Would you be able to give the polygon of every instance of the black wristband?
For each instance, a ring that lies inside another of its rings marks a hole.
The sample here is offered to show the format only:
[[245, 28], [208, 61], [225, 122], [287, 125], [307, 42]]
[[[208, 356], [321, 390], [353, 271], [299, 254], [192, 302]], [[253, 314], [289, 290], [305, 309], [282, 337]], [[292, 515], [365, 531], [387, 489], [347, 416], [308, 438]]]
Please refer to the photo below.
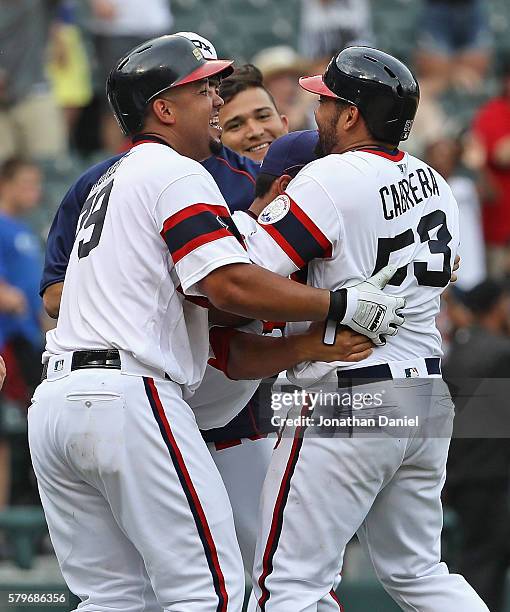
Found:
[[330, 305], [327, 317], [328, 320], [333, 320], [339, 322], [344, 318], [347, 308], [347, 291], [344, 289], [334, 291], [330, 291]]
[[330, 305], [325, 323], [323, 339], [323, 343], [329, 345], [334, 345], [339, 324], [339, 323], [345, 316], [347, 305], [347, 293], [345, 289], [330, 292]]

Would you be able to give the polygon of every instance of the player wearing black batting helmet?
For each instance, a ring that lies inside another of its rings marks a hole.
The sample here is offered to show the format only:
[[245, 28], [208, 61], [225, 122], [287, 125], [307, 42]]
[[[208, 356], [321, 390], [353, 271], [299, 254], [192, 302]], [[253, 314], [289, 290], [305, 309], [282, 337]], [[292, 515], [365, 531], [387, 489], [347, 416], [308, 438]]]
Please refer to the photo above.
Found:
[[347, 47], [332, 58], [324, 74], [300, 79], [301, 86], [308, 91], [327, 97], [338, 98], [357, 107], [374, 138], [386, 143], [396, 144], [408, 138], [416, 113], [420, 97], [419, 86], [411, 71], [401, 61], [380, 50], [367, 47]]
[[[321, 96], [315, 111], [322, 157], [307, 164], [274, 200], [259, 213], [256, 229], [244, 234], [252, 262], [263, 254], [271, 270], [283, 276], [307, 266], [306, 282], [327, 287], [348, 286], [355, 278], [365, 278], [389, 263], [401, 271], [385, 287], [386, 294], [405, 296], [405, 320], [399, 333], [378, 344], [361, 365], [307, 363], [287, 371], [287, 379], [318, 400], [311, 411], [297, 401], [283, 420], [285, 430], [273, 452], [261, 496], [250, 612], [303, 612], [310, 610], [339, 610], [334, 587], [346, 546], [355, 532], [384, 588], [403, 611], [488, 612], [487, 606], [461, 575], [451, 574], [441, 558], [440, 541], [442, 522], [441, 490], [443, 485], [455, 409], [441, 375], [441, 337], [436, 325], [442, 291], [447, 287], [460, 241], [458, 205], [446, 180], [425, 162], [397, 148], [409, 135], [418, 105], [420, 89], [409, 69], [397, 59], [369, 47], [351, 47], [335, 54], [323, 75], [301, 79], [300, 86]], [[342, 399], [332, 411], [330, 402], [320, 402], [331, 390]], [[325, 339], [333, 337], [339, 327], [327, 324]], [[300, 328], [288, 322], [286, 336]], [[417, 418], [412, 425], [408, 418], [410, 409]], [[365, 401], [378, 396], [381, 402]]]
[[146, 42], [132, 50], [120, 60], [109, 75], [106, 86], [107, 96], [113, 111], [125, 135], [129, 137], [142, 129], [145, 112], [150, 101], [168, 89], [217, 75], [226, 76], [232, 73], [232, 60], [207, 60], [191, 40], [181, 35], [167, 35]]

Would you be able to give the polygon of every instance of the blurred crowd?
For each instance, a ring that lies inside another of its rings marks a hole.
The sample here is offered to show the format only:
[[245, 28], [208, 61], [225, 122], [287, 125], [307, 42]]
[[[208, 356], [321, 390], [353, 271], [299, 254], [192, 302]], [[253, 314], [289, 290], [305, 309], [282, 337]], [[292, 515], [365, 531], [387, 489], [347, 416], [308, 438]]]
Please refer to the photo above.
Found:
[[[125, 52], [149, 38], [178, 30], [178, 0], [115, 0], [0, 0], [0, 351], [9, 372], [0, 399], [0, 511], [8, 505], [38, 499], [27, 463], [22, 487], [15, 488], [11, 482], [12, 410], [24, 410], [40, 377], [40, 354], [51, 320], [44, 314], [39, 293], [45, 235], [61, 197], [85, 165], [128, 148], [108, 106], [103, 87], [110, 69]], [[426, 160], [447, 179], [459, 204], [461, 229], [461, 265], [458, 282], [446, 292], [440, 324], [445, 343], [445, 372], [473, 378], [509, 378], [510, 368], [510, 59], [495, 45], [493, 3], [488, 0], [422, 0], [412, 36], [415, 43], [404, 60], [413, 66], [421, 85], [421, 102], [412, 135], [402, 148]], [[223, 144], [260, 164], [271, 142], [289, 131], [313, 128], [316, 99], [298, 86], [298, 76], [323, 72], [332, 53], [351, 44], [377, 45], [382, 33], [374, 29], [373, 4], [368, 0], [286, 0], [290, 7], [299, 12], [299, 25], [290, 38], [291, 44], [275, 44], [241, 60], [235, 76], [223, 82], [221, 92], [225, 102], [219, 113]], [[452, 450], [452, 476], [447, 488], [448, 502], [457, 512], [465, 538], [460, 563], [466, 577], [491, 604], [491, 610], [501, 610], [509, 540], [487, 527], [483, 504], [476, 502], [481, 487], [502, 492], [495, 504], [493, 526], [508, 522], [508, 447], [471, 439], [467, 451], [454, 442]], [[48, 175], [61, 168], [72, 169], [48, 202]], [[466, 455], [494, 467], [493, 474], [470, 468]], [[444, 101], [459, 100], [469, 113], [456, 113]], [[411, 6], [409, 0], [392, 0], [402, 14]], [[237, 26], [250, 38], [250, 22], [241, 20]], [[221, 39], [222, 22], [218, 11], [216, 29]], [[214, 0], [196, 0], [195, 4], [212, 4]]]

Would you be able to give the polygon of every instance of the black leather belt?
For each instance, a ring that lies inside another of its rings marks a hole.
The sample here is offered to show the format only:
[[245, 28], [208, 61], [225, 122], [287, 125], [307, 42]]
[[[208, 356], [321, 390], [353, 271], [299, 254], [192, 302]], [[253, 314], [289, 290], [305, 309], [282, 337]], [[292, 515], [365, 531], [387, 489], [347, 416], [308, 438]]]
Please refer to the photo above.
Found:
[[[379, 364], [377, 365], [347, 370], [341, 370], [337, 371], [338, 381], [340, 387], [349, 387], [394, 379], [388, 364]], [[428, 375], [441, 375], [441, 369], [440, 358], [436, 357], [424, 359]], [[409, 378], [414, 377], [413, 367], [409, 369]]]
[[[82, 369], [102, 368], [105, 369], [121, 369], [121, 362], [118, 350], [114, 349], [107, 349], [105, 350], [90, 350], [76, 351], [73, 353], [71, 365], [71, 371]], [[48, 362], [43, 365], [41, 380], [45, 380], [47, 378]], [[53, 363], [58, 363], [58, 359], [57, 361]]]

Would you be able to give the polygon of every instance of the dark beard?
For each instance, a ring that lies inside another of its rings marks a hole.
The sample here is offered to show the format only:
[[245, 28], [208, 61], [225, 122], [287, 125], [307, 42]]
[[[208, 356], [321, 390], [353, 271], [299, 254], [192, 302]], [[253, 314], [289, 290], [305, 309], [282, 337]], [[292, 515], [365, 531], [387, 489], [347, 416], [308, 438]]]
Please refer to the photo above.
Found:
[[210, 138], [209, 143], [209, 147], [212, 155], [218, 155], [222, 152], [223, 146], [221, 142], [216, 140], [212, 138]]
[[336, 144], [336, 135], [333, 128], [330, 124], [325, 131], [319, 130], [319, 141], [316, 147], [315, 151], [319, 157], [324, 157], [331, 154], [333, 149]]
[[322, 143], [320, 139], [320, 137], [314, 149], [314, 153], [318, 159], [322, 158], [326, 156], [326, 154], [324, 151]]
[[323, 128], [319, 128], [319, 142], [315, 150], [319, 158], [320, 157], [324, 157], [331, 154], [333, 149], [338, 145], [338, 137], [336, 131], [338, 121], [342, 112], [347, 106], [344, 102], [338, 101], [336, 105], [336, 111], [334, 115], [331, 119], [328, 125]]

